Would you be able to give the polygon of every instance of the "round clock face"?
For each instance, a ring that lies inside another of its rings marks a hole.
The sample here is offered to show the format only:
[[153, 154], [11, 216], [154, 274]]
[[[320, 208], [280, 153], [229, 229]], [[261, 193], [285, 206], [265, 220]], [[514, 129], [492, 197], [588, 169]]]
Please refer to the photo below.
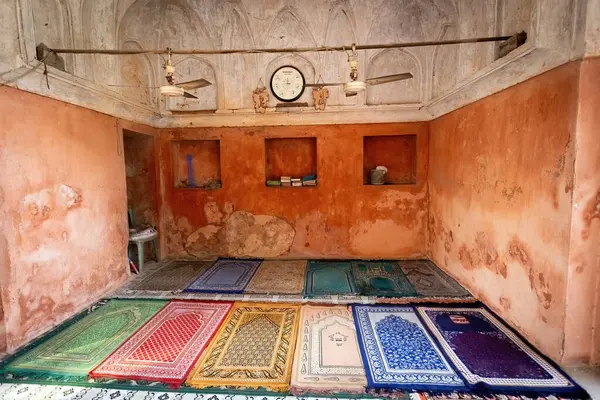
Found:
[[290, 66], [283, 66], [276, 70], [273, 74], [270, 82], [271, 90], [277, 99], [287, 102], [291, 102], [296, 100], [303, 94], [305, 81], [303, 75], [297, 68]]

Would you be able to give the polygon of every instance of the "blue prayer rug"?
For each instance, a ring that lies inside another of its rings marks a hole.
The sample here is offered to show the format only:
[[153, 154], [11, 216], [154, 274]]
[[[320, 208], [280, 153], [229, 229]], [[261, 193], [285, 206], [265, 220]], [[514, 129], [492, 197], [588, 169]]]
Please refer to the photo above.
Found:
[[425, 324], [431, 331], [443, 350], [470, 387], [507, 392], [526, 393], [536, 395], [543, 393], [558, 394], [562, 393], [585, 392], [565, 375], [550, 361], [545, 359], [528, 345], [483, 307], [418, 307], [417, 309]]
[[356, 305], [352, 307], [361, 351], [365, 365], [367, 379], [369, 388], [419, 390], [459, 391], [465, 389], [464, 383], [454, 371], [425, 329], [412, 307], [394, 306], [380, 306]]
[[262, 262], [262, 260], [234, 259], [218, 259], [213, 265], [188, 285], [184, 291], [191, 292], [226, 293], [242, 293]]

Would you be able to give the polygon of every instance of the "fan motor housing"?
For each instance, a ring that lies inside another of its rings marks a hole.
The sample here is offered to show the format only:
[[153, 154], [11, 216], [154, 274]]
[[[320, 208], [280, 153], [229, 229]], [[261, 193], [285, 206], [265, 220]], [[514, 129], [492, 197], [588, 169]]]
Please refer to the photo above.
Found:
[[166, 86], [162, 86], [159, 88], [161, 95], [168, 96], [183, 96], [184, 94], [184, 90], [183, 88], [171, 85], [164, 85]]
[[343, 88], [345, 93], [357, 93], [366, 90], [366, 83], [363, 81], [352, 81], [344, 84]]

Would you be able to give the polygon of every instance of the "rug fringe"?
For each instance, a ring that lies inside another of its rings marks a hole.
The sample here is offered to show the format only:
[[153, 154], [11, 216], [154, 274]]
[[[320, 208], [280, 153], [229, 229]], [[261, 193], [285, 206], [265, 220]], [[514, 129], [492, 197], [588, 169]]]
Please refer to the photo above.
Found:
[[316, 395], [337, 396], [341, 394], [358, 395], [366, 394], [366, 388], [356, 389], [351, 389], [329, 388], [329, 389], [321, 387], [304, 387], [292, 386], [290, 389], [290, 393], [296, 396]]

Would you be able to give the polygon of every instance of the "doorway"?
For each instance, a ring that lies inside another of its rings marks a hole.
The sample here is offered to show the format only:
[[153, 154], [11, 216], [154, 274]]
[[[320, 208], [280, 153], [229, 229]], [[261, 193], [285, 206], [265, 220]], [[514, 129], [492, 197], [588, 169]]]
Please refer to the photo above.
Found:
[[[130, 234], [152, 227], [156, 228], [158, 224], [158, 205], [157, 175], [155, 145], [153, 136], [123, 129], [123, 144], [125, 165], [128, 215]], [[158, 255], [151, 243], [145, 243], [144, 259], [158, 259]], [[129, 259], [138, 265], [138, 258], [136, 246], [129, 245]]]

